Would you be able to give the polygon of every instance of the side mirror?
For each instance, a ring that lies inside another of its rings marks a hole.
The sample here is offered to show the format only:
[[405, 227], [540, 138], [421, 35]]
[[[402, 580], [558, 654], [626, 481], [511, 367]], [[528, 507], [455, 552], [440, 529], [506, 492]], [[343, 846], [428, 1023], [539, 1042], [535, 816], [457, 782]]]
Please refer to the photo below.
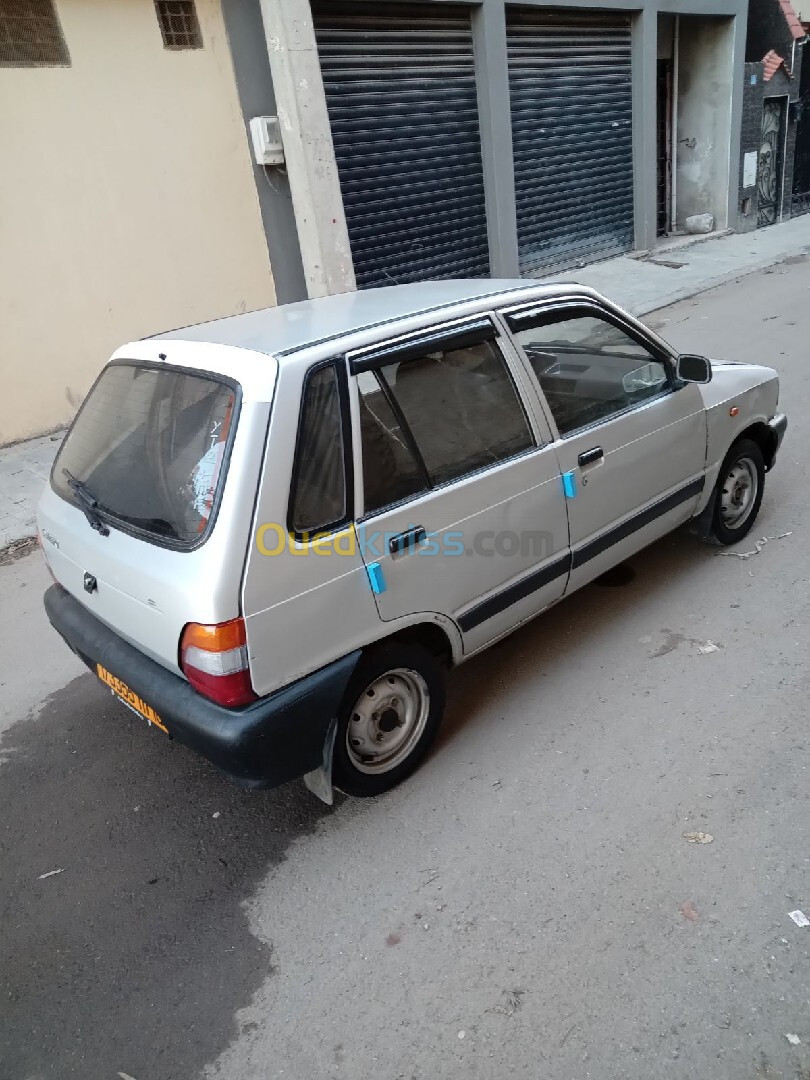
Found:
[[677, 378], [684, 382], [691, 383], [709, 383], [712, 378], [712, 368], [709, 360], [702, 356], [691, 354], [682, 354], [677, 358], [676, 373]]

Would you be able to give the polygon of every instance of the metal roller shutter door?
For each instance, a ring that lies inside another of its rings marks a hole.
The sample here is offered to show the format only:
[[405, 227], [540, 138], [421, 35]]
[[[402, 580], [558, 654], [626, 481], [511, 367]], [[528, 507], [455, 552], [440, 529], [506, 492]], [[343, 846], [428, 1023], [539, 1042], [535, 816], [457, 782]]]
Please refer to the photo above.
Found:
[[424, 8], [385, 3], [385, 15], [354, 5], [315, 2], [312, 11], [358, 287], [368, 287], [436, 278], [488, 276], [488, 247], [472, 35], [468, 10], [452, 8], [429, 11]]
[[621, 253], [633, 247], [634, 231], [632, 153], [631, 41], [629, 18], [621, 16], [594, 16], [511, 10], [507, 29], [520, 267], [522, 276], [542, 270], [560, 270]]

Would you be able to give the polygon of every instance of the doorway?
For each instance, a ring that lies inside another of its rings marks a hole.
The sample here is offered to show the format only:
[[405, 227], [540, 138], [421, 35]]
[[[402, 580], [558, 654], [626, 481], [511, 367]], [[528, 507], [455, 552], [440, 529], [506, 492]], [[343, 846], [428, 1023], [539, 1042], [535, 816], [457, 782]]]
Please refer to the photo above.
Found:
[[624, 12], [591, 13], [507, 6], [507, 44], [520, 276], [573, 268], [631, 250], [634, 236], [632, 42], [631, 18]]
[[689, 216], [711, 214], [714, 229], [725, 229], [729, 213], [731, 124], [735, 82], [735, 19], [726, 17], [680, 15], [677, 19], [674, 70], [674, 124], [676, 128], [672, 169], [675, 209], [673, 226], [682, 231]]
[[657, 155], [657, 236], [662, 237], [672, 232], [672, 112], [673, 60], [658, 58], [657, 65], [656, 129]]
[[810, 212], [810, 52], [807, 61], [802, 63], [799, 100], [798, 105], [798, 120], [796, 130], [796, 142], [794, 158], [792, 201], [792, 215]]
[[440, 278], [485, 277], [490, 273], [485, 195], [470, 10], [446, 4], [358, 4], [313, 0], [312, 10], [322, 76], [357, 283], [359, 289]]
[[781, 210], [784, 164], [784, 150], [786, 126], [787, 97], [765, 98], [763, 108], [762, 127], [759, 154], [757, 183], [758, 205], [758, 227], [775, 224], [781, 218]]

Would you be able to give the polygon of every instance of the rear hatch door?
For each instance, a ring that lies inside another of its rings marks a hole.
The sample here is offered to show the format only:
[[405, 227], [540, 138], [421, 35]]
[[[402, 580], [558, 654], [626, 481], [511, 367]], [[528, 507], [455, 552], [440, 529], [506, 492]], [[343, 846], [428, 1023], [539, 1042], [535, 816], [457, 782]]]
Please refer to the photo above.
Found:
[[177, 670], [179, 635], [189, 616], [185, 599], [189, 594], [189, 575], [198, 574], [207, 561], [194, 557], [210, 535], [218, 512], [240, 408], [239, 385], [217, 374], [137, 361], [117, 360], [106, 366], [84, 403], [57, 456], [49, 485], [39, 506], [39, 522], [43, 548], [55, 578], [100, 619], [136, 647], [168, 667]]

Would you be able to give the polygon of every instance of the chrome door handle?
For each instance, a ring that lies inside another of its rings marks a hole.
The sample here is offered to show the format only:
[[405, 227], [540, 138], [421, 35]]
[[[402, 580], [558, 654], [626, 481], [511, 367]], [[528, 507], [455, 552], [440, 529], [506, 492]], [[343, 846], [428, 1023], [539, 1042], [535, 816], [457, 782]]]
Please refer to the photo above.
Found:
[[597, 446], [579, 454], [578, 459], [578, 465], [582, 467], [604, 459], [604, 451], [601, 446]]
[[426, 538], [426, 531], [424, 527], [420, 526], [415, 526], [389, 539], [389, 551], [392, 555], [408, 551], [409, 549], [414, 548]]

